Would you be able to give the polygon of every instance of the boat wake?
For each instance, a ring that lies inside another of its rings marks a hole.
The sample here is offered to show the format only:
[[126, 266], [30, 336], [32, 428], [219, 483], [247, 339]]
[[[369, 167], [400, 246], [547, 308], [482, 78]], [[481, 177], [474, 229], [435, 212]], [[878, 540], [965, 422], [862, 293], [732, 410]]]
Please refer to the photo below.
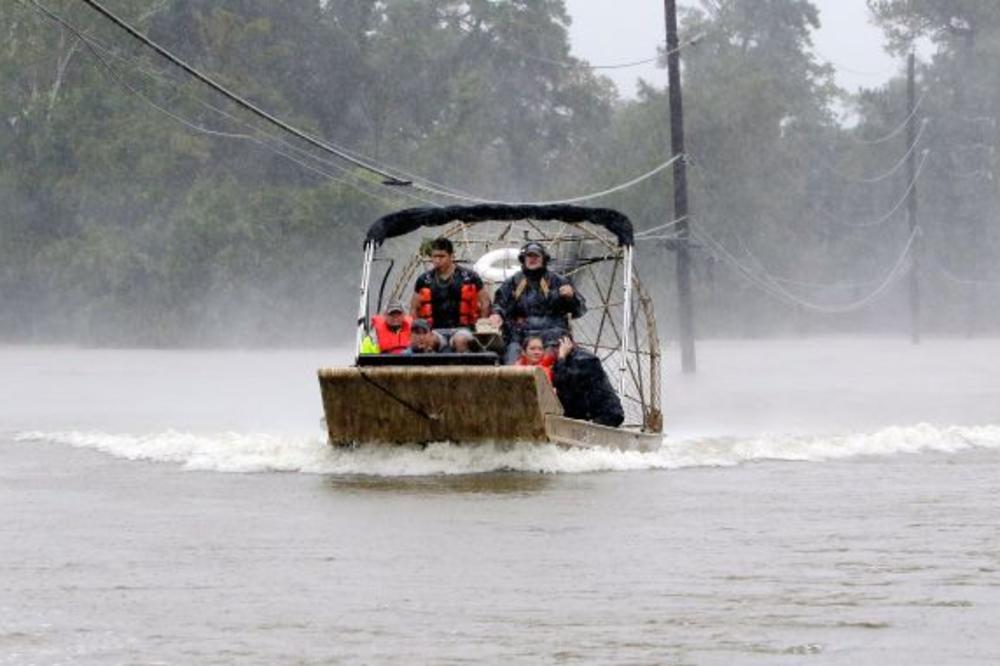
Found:
[[765, 460], [818, 462], [865, 456], [887, 456], [928, 452], [950, 453], [973, 449], [1000, 449], [1000, 425], [943, 428], [921, 424], [913, 426], [887, 428], [873, 433], [830, 436], [763, 434], [751, 438], [665, 439], [660, 449], [650, 453], [622, 452], [604, 449], [563, 449], [554, 445], [520, 444], [486, 444], [462, 446], [444, 443], [419, 446], [390, 447], [367, 445], [344, 449], [329, 448], [321, 436], [288, 436], [242, 433], [195, 434], [169, 430], [143, 435], [90, 432], [20, 432], [14, 438], [21, 442], [48, 442], [101, 451], [122, 459], [175, 463], [191, 470], [244, 473], [265, 472], [293, 472], [343, 475], [410, 476], [469, 474], [504, 470], [543, 473], [574, 473], [726, 466]]

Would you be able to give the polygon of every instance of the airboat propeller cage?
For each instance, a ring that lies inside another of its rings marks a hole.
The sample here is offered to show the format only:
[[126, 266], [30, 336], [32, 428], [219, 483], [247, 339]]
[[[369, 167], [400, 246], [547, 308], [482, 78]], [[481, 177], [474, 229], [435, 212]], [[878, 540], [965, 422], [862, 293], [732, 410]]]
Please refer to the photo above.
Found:
[[388, 239], [404, 235], [425, 227], [437, 227], [459, 222], [471, 225], [479, 222], [553, 221], [572, 224], [587, 223], [602, 227], [614, 235], [622, 251], [625, 269], [623, 275], [623, 314], [618, 385], [620, 394], [624, 394], [631, 329], [633, 254], [634, 238], [632, 224], [626, 216], [612, 209], [561, 205], [520, 205], [482, 204], [480, 205], [406, 209], [382, 217], [369, 228], [365, 239], [356, 343], [356, 353], [360, 354], [362, 342], [368, 326], [369, 285], [376, 249]]

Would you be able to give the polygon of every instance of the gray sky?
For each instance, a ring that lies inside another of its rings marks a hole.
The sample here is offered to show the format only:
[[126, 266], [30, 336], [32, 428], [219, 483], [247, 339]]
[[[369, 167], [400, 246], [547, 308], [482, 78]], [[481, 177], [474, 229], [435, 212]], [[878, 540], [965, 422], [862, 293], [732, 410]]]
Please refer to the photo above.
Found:
[[[566, 0], [566, 5], [572, 18], [571, 37], [574, 55], [584, 58], [594, 64], [613, 64], [645, 59], [655, 55], [657, 44], [665, 41], [663, 0]], [[872, 23], [864, 0], [813, 0], [820, 11], [821, 29], [813, 36], [816, 55], [837, 67], [837, 83], [852, 93], [862, 86], [869, 87], [879, 85], [896, 73], [901, 64], [882, 50], [883, 35]], [[635, 82], [640, 77], [659, 86], [666, 85], [666, 72], [651, 65], [632, 68], [600, 71], [614, 80], [623, 96], [634, 97]], [[679, 5], [697, 6], [696, 0], [680, 0]]]

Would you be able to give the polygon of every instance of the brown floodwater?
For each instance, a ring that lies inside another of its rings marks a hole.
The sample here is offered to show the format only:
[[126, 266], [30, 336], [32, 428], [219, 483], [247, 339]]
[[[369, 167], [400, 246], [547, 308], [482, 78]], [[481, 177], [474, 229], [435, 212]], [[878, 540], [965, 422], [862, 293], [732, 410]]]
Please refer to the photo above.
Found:
[[671, 435], [656, 453], [575, 452], [521, 445], [332, 451], [322, 442], [314, 369], [337, 352], [187, 352], [6, 348], [0, 354], [0, 664], [329, 664], [346, 663], [991, 664], [1000, 659], [1000, 504], [1000, 341], [932, 341], [919, 350], [891, 339], [703, 344], [699, 376], [679, 378], [668, 367], [666, 411]]

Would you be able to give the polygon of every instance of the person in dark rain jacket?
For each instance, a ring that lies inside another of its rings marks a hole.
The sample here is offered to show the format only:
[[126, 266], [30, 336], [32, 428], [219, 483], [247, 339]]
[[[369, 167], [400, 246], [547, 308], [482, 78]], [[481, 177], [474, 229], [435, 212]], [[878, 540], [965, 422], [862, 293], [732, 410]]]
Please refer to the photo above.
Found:
[[565, 417], [589, 421], [602, 425], [614, 427], [621, 425], [624, 420], [624, 412], [620, 399], [612, 386], [599, 358], [593, 354], [577, 346], [570, 337], [566, 336], [561, 340], [558, 353], [558, 359], [553, 368], [553, 384], [564, 411]]
[[569, 333], [569, 318], [580, 318], [586, 311], [585, 298], [577, 292], [569, 279], [548, 269], [550, 256], [542, 245], [536, 242], [529, 242], [521, 250], [518, 256], [522, 269], [504, 282], [496, 291], [490, 319], [494, 325], [503, 330], [506, 347], [504, 358], [506, 364], [516, 363], [520, 355], [523, 342], [530, 335], [542, 336], [547, 346], [556, 347], [562, 335]]

